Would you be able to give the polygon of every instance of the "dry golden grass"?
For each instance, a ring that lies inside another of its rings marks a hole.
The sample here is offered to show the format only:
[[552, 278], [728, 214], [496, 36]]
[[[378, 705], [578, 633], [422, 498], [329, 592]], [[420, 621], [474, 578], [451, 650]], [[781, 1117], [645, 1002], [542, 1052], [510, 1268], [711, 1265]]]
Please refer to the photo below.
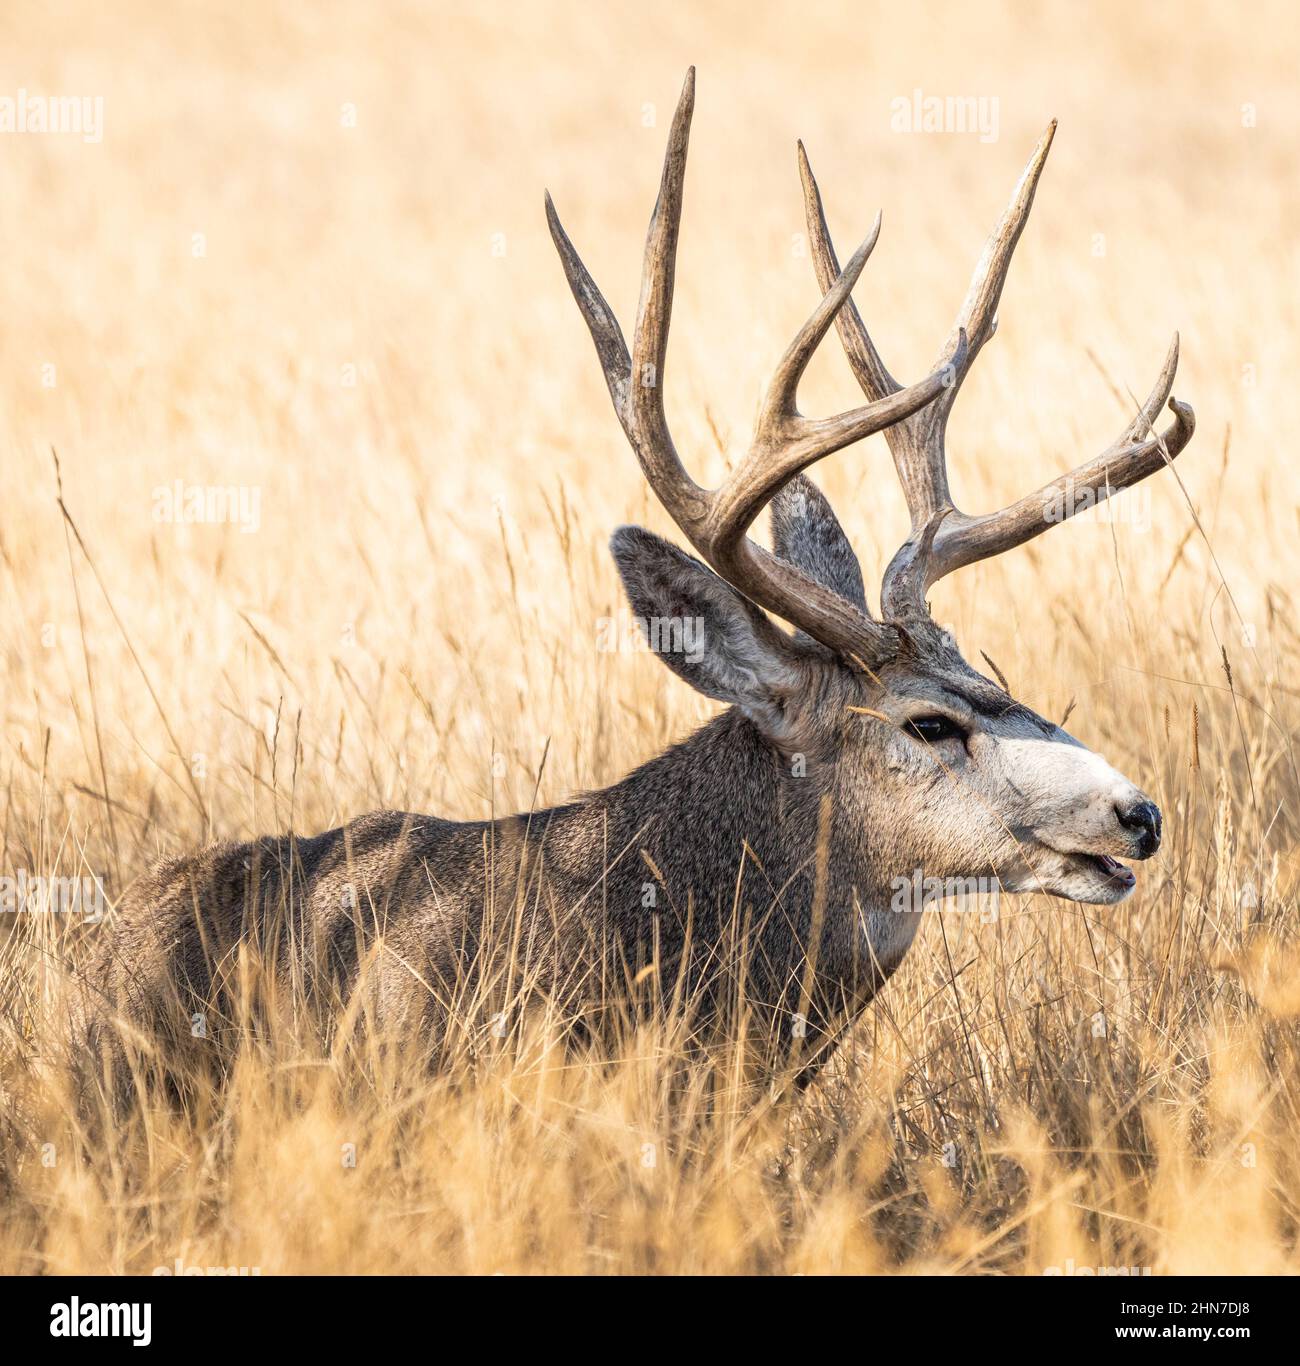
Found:
[[[1072, 7], [816, 5], [480, 6], [58, 7], [8, 4], [0, 23], [10, 90], [105, 96], [104, 141], [0, 134], [0, 201], [7, 205], [0, 365], [3, 874], [104, 874], [114, 895], [153, 860], [217, 836], [324, 829], [380, 805], [469, 817], [528, 805], [547, 739], [542, 801], [613, 780], [708, 711], [650, 657], [597, 653], [594, 621], [621, 605], [604, 540], [620, 520], [666, 527], [634, 470], [544, 227], [544, 184], [617, 311], [629, 317], [668, 115], [687, 63], [701, 71], [668, 390], [677, 443], [702, 479], [739, 453], [770, 367], [814, 299], [792, 148], [805, 138], [843, 243], [885, 209], [884, 236], [856, 294], [895, 373], [915, 378], [938, 349], [979, 249], [1042, 125], [1055, 114], [1062, 128], [1001, 309], [1002, 325], [959, 402], [949, 444], [958, 503], [992, 507], [1104, 446], [1153, 377], [1175, 326], [1200, 430], [1176, 470], [1145, 485], [1131, 521], [1078, 523], [940, 585], [935, 607], [974, 659], [986, 648], [1025, 700], [1070, 727], [1153, 794], [1166, 814], [1167, 845], [1123, 908], [1008, 898], [997, 921], [938, 914], [821, 1083], [799, 1100], [734, 1086], [724, 1058], [685, 1060], [670, 1022], [608, 1061], [566, 1058], [543, 1039], [433, 1081], [314, 1048], [248, 1050], [227, 1093], [83, 1132], [35, 1060], [60, 1029], [52, 966], [90, 929], [16, 915], [1, 938], [0, 1271], [143, 1271], [180, 1262], [289, 1271], [1040, 1271], [1056, 1265], [1279, 1273], [1300, 1265], [1298, 841], [1297, 499], [1290, 391], [1297, 369], [1296, 19], [1289, 6]], [[819, 470], [875, 582], [904, 522], [884, 446], [877, 437]], [[889, 100], [913, 91], [998, 97], [999, 139], [890, 132]], [[260, 529], [155, 523], [153, 490], [176, 481], [260, 489]], [[809, 412], [847, 406], [856, 391], [832, 340], [804, 389]], [[52, 445], [85, 551], [68, 544], [56, 500]]]

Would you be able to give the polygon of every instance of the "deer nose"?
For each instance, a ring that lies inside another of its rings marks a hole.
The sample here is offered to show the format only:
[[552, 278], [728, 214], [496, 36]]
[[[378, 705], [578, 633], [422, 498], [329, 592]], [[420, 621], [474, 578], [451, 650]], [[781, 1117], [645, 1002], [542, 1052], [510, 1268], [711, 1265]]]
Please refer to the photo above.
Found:
[[1161, 814], [1157, 806], [1149, 800], [1143, 799], [1128, 806], [1115, 805], [1116, 814], [1121, 826], [1132, 833], [1137, 842], [1134, 856], [1143, 859], [1151, 857], [1158, 849], [1161, 839]]

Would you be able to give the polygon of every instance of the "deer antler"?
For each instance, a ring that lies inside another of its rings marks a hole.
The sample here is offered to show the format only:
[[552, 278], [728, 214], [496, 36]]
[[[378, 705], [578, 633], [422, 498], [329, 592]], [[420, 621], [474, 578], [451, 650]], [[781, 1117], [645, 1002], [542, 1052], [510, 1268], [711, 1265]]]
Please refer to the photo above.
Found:
[[[1175, 333], [1161, 375], [1142, 407], [1117, 440], [1100, 455], [997, 512], [972, 517], [956, 509], [947, 486], [945, 427], [958, 391], [979, 351], [997, 330], [996, 310], [1014, 250], [1027, 219], [1056, 128], [1054, 120], [1044, 133], [978, 263], [952, 334], [968, 338], [964, 354], [953, 361], [953, 381], [932, 405], [903, 418], [885, 432], [911, 516], [911, 535], [892, 559], [884, 575], [881, 598], [883, 616], [895, 620], [927, 615], [926, 593], [937, 580], [956, 569], [1020, 545], [1077, 511], [1136, 483], [1175, 458], [1191, 439], [1195, 425], [1192, 407], [1170, 396], [1178, 359], [1178, 338]], [[837, 325], [848, 360], [865, 395], [875, 403], [897, 392], [899, 387], [885, 367], [852, 301], [837, 316]], [[840, 272], [824, 214], [821, 197], [802, 144], [799, 159], [814, 266], [823, 290]], [[1161, 434], [1153, 424], [1167, 401], [1175, 421]]]
[[877, 240], [879, 221], [842, 271], [836, 266], [823, 284], [824, 297], [781, 358], [763, 400], [750, 449], [731, 477], [715, 490], [702, 489], [687, 473], [674, 447], [663, 409], [663, 382], [689, 132], [694, 100], [694, 70], [690, 69], [672, 122], [659, 193], [647, 236], [639, 308], [630, 356], [618, 322], [561, 225], [549, 195], [545, 198], [548, 223], [575, 299], [591, 332], [616, 412], [650, 486], [697, 552], [715, 571], [757, 605], [769, 609], [843, 655], [868, 661], [893, 651], [896, 633], [805, 573], [751, 541], [746, 533], [763, 507], [793, 477], [818, 460], [867, 435], [914, 416], [937, 399], [968, 363], [966, 336], [958, 326], [941, 363], [925, 379], [905, 389], [890, 379], [888, 391], [869, 395], [867, 405], [826, 419], [802, 416], [796, 406], [797, 387], [812, 354], [843, 308]]

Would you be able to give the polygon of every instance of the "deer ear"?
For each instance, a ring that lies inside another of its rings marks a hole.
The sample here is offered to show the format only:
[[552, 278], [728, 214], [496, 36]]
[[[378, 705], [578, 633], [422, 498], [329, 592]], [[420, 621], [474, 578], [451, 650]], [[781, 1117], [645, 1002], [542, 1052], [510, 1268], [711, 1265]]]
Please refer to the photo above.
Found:
[[790, 639], [759, 610], [707, 566], [660, 537], [638, 526], [623, 526], [614, 533], [610, 546], [641, 634], [669, 668], [707, 697], [739, 706], [764, 732], [773, 733], [781, 721], [781, 699], [798, 683], [803, 661]]
[[779, 558], [795, 566], [863, 611], [867, 612], [863, 578], [858, 560], [827, 499], [806, 475], [797, 474], [776, 494], [770, 505], [773, 548]]

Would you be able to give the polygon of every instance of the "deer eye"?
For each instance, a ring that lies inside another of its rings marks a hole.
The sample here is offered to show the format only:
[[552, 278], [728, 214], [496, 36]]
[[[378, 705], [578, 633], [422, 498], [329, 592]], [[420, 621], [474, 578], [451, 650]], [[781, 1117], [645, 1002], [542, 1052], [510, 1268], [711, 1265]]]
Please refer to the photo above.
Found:
[[930, 744], [950, 739], [966, 740], [966, 733], [963, 728], [946, 716], [936, 714], [910, 719], [904, 726], [905, 731], [917, 739]]

